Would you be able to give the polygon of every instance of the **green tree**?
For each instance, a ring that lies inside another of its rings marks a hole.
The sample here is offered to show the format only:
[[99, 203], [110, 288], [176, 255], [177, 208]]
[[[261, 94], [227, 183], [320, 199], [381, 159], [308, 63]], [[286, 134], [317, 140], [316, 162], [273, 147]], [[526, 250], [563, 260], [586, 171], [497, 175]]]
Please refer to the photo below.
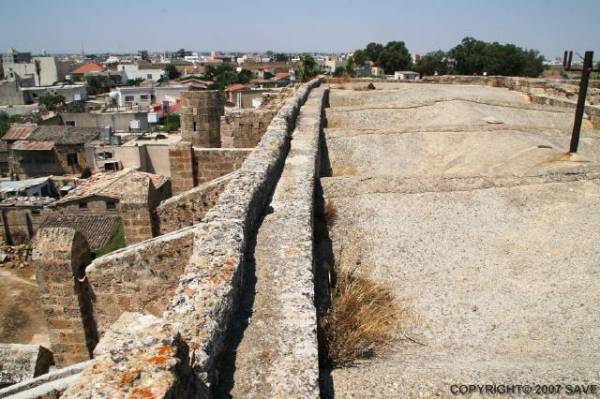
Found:
[[300, 59], [296, 69], [295, 74], [297, 78], [300, 82], [306, 82], [317, 75], [320, 71], [319, 65], [313, 57], [307, 53], [300, 55]]
[[359, 50], [361, 49], [354, 51], [352, 57], [356, 66], [362, 66], [368, 59], [367, 54], [365, 50]]
[[367, 58], [369, 60], [376, 63], [380, 60], [379, 59], [380, 55], [384, 48], [382, 44], [371, 42], [366, 47], [364, 51]]
[[276, 53], [273, 55], [273, 59], [277, 62], [287, 62], [289, 59], [288, 55], [284, 53]]
[[62, 105], [64, 105], [66, 101], [64, 96], [60, 95], [47, 94], [42, 96], [39, 99], [39, 103], [43, 105], [49, 110], [55, 110]]
[[477, 40], [471, 37], [467, 37], [462, 40], [460, 44], [451, 49], [449, 52], [450, 57], [455, 61], [455, 72], [465, 75], [480, 74], [483, 72], [485, 62], [484, 55], [486, 44], [485, 42]]
[[128, 79], [126, 82], [126, 86], [140, 86], [140, 84], [145, 80], [141, 78], [136, 78], [134, 79]]
[[178, 130], [180, 127], [180, 115], [176, 114], [169, 114], [160, 122], [164, 125], [163, 126], [160, 131], [166, 132]]
[[251, 81], [253, 77], [253, 76], [252, 72], [248, 70], [242, 69], [238, 74], [238, 80], [237, 78], [238, 83], [242, 83], [245, 84]]
[[349, 57], [346, 64], [345, 73], [349, 76], [354, 76], [355, 61], [353, 57]]
[[173, 64], [167, 64], [165, 67], [164, 71], [168, 79], [175, 79], [181, 76], [181, 74]]
[[448, 73], [448, 61], [446, 53], [441, 50], [430, 52], [420, 58], [415, 65], [415, 70], [423, 75], [434, 75], [436, 72], [441, 75], [444, 75]]
[[206, 65], [204, 78], [214, 81], [210, 89], [223, 90], [230, 84], [238, 83], [247, 84], [253, 77], [252, 73], [247, 70], [242, 70], [238, 73], [233, 65], [225, 63], [214, 65]]
[[346, 73], [346, 69], [345, 67], [340, 65], [336, 67], [333, 73], [333, 76], [337, 77], [341, 77], [342, 76]]
[[88, 87], [88, 94], [93, 95], [104, 93], [110, 91], [111, 88], [115, 86], [113, 81], [109, 77], [102, 75], [95, 75], [91, 76], [87, 76], [86, 80]]
[[513, 44], [501, 44], [497, 42], [489, 43], [475, 39], [471, 37], [465, 37], [461, 43], [450, 50], [449, 56], [454, 59], [455, 65], [455, 73], [467, 75], [476, 74], [481, 74], [485, 72], [490, 75], [519, 76], [526, 76], [535, 77], [540, 75], [544, 71], [543, 58], [536, 50], [525, 50]]
[[392, 74], [396, 71], [409, 69], [412, 64], [411, 56], [403, 41], [392, 41], [387, 43], [379, 55], [377, 63], [379, 66], [383, 68], [386, 74]]

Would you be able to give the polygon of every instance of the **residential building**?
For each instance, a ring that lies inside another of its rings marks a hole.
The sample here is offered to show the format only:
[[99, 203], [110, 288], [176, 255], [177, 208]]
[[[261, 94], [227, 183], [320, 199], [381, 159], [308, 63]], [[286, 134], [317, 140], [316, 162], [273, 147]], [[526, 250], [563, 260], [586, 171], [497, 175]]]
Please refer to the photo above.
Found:
[[417, 80], [420, 78], [420, 74], [418, 72], [410, 71], [397, 71], [395, 72], [394, 73], [394, 79], [397, 80]]
[[133, 86], [128, 86], [124, 87], [119, 87], [110, 93], [110, 97], [116, 99], [117, 103], [119, 107], [137, 107], [140, 109], [147, 109], [154, 101], [154, 91], [153, 87]]
[[101, 65], [94, 63], [87, 63], [82, 65], [81, 65], [72, 70], [69, 74], [72, 80], [79, 80], [83, 79], [86, 75], [101, 72], [105, 69]]
[[86, 128], [66, 126], [13, 125], [2, 138], [8, 145], [8, 154], [9, 170], [12, 177], [27, 178], [54, 175], [79, 174], [87, 167], [84, 145], [100, 136], [100, 128]]
[[135, 131], [144, 132], [148, 130], [148, 111], [136, 111], [125, 109], [120, 109], [114, 110], [108, 110], [89, 112], [66, 112], [60, 113], [60, 119], [59, 124], [68, 126], [101, 129], [109, 126], [113, 132], [130, 132], [135, 130], [131, 127], [136, 125]]
[[161, 79], [164, 74], [164, 70], [162, 68], [160, 69], [151, 68], [147, 66], [144, 68], [140, 68], [139, 64], [120, 64], [117, 66], [117, 70], [125, 73], [127, 80], [131, 80], [140, 79], [157, 81]]
[[29, 76], [33, 77], [35, 86], [48, 86], [53, 85], [57, 82], [64, 80], [66, 72], [65, 65], [61, 65], [54, 56], [41, 56], [31, 57], [30, 53], [19, 53], [14, 50], [12, 52], [4, 55], [2, 64], [4, 75], [8, 80], [13, 80], [18, 77], [25, 78]]
[[79, 101], [83, 101], [87, 99], [88, 94], [86, 85], [81, 83], [74, 83], [72, 84], [61, 84], [49, 86], [21, 87], [20, 90], [25, 94], [25, 98], [35, 102], [37, 102], [40, 97], [50, 94], [51, 95], [60, 95], [65, 98], [66, 102]]
[[133, 182], [136, 179], [147, 177], [151, 180], [153, 185], [157, 192], [159, 201], [169, 198], [171, 196], [170, 179], [164, 176], [137, 171], [133, 169], [129, 168], [113, 173], [100, 173], [93, 175], [88, 179], [80, 181], [74, 189], [54, 204], [55, 210], [61, 213], [72, 214], [105, 214], [107, 213], [118, 214], [119, 210], [119, 203], [128, 196], [132, 194], [135, 188]]
[[140, 137], [132, 137], [122, 144], [113, 143], [99, 139], [86, 144], [86, 155], [88, 164], [93, 171], [100, 172], [106, 172], [117, 171], [129, 168], [170, 177], [169, 145], [175, 144], [181, 140], [181, 136], [178, 134], [169, 135], [161, 133], [145, 134]]

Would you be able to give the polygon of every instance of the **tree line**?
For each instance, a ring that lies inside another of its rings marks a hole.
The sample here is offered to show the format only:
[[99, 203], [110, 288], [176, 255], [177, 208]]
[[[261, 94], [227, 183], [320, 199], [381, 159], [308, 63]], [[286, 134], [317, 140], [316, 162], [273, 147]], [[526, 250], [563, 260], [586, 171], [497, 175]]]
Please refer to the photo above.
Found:
[[524, 49], [513, 44], [503, 44], [496, 42], [486, 42], [469, 37], [465, 37], [460, 43], [446, 52], [439, 50], [428, 53], [420, 57], [414, 64], [410, 53], [403, 41], [391, 41], [384, 45], [374, 42], [370, 43], [363, 49], [356, 50], [348, 61], [348, 66], [344, 69], [337, 72], [351, 73], [355, 67], [364, 66], [369, 60], [375, 65], [382, 68], [386, 74], [392, 74], [396, 71], [405, 70], [413, 70], [423, 75], [446, 74], [471, 75], [480, 75], [486, 73], [490, 75], [520, 76], [537, 77], [544, 71], [543, 63], [544, 59], [537, 50], [529, 49]]

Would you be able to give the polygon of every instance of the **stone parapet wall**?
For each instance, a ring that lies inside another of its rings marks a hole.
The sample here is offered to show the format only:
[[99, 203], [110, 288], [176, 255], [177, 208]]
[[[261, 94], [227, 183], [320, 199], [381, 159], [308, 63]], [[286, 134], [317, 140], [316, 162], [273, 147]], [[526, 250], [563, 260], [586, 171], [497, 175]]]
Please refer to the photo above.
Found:
[[[125, 396], [148, 392], [155, 398], [174, 397], [172, 392], [186, 392], [179, 397], [205, 397], [201, 388], [187, 378], [186, 362], [190, 365], [199, 381], [205, 384], [216, 381], [215, 364], [223, 348], [223, 343], [236, 303], [244, 273], [245, 256], [262, 215], [279, 177], [289, 146], [290, 138], [300, 108], [305, 101], [311, 89], [320, 83], [316, 79], [301, 87], [294, 96], [288, 100], [273, 120], [257, 147], [248, 156], [234, 178], [227, 185], [216, 204], [205, 217], [206, 222], [188, 228], [196, 233], [193, 252], [181, 277], [175, 294], [159, 320], [137, 331], [135, 339], [127, 344], [116, 344], [107, 348], [94, 359], [93, 365], [84, 372], [76, 383], [65, 392], [62, 398], [81, 398]], [[112, 331], [120, 331], [117, 325]], [[87, 387], [95, 387], [91, 392]]]
[[194, 169], [197, 174], [195, 180], [200, 184], [205, 183], [230, 173], [240, 168], [244, 161], [253, 150], [252, 148], [194, 148]]
[[256, 146], [262, 137], [277, 111], [269, 109], [264, 110], [260, 109], [255, 110], [250, 109], [248, 110], [243, 110], [227, 113], [221, 117], [221, 125], [220, 129], [221, 139], [221, 144], [223, 148], [252, 148]]
[[[319, 158], [319, 141], [323, 124], [323, 109], [329, 89], [315, 88], [301, 109], [288, 156], [285, 161], [284, 168], [259, 231], [254, 255], [257, 273], [256, 296], [255, 301], [261, 303], [253, 313], [250, 325], [244, 332], [243, 346], [237, 348], [235, 381], [233, 397], [276, 398], [319, 398], [319, 371], [317, 329], [317, 314], [315, 306], [315, 263], [313, 257], [313, 205]], [[257, 366], [255, 357], [270, 360]]]
[[158, 223], [156, 218], [155, 209], [159, 201], [158, 193], [151, 180], [147, 175], [138, 179], [134, 179], [131, 183], [136, 188], [130, 187], [131, 191], [120, 202], [119, 210], [123, 223], [125, 238], [128, 245], [140, 242], [151, 238], [158, 235]]
[[40, 288], [40, 301], [48, 323], [50, 341], [56, 365], [62, 367], [89, 359], [92, 350], [98, 341], [98, 337], [95, 323], [92, 312], [91, 294], [89, 285], [85, 279], [85, 266], [91, 261], [91, 254], [87, 241], [81, 233], [69, 228], [44, 228], [38, 231], [33, 247], [32, 259], [36, 267], [36, 279]]
[[200, 185], [192, 189], [170, 198], [164, 201], [157, 207], [156, 212], [159, 223], [159, 233], [162, 235], [200, 222], [206, 214], [215, 204], [229, 181], [235, 176], [235, 172], [229, 174]]
[[93, 294], [94, 316], [98, 332], [101, 337], [115, 321], [119, 318], [122, 313], [135, 311], [159, 316], [164, 310], [174, 292], [186, 264], [191, 256], [195, 232], [190, 228], [184, 229], [133, 245], [96, 259], [86, 268], [85, 273]]
[[196, 184], [195, 178], [197, 173], [194, 169], [192, 142], [183, 141], [169, 146], [169, 154], [170, 170], [172, 186], [173, 196], [193, 188]]

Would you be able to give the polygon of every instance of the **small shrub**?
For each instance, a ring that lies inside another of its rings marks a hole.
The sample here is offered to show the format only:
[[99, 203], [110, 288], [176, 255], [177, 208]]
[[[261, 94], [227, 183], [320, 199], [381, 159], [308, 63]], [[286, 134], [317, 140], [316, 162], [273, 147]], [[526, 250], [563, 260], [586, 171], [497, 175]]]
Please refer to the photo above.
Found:
[[337, 209], [331, 200], [327, 200], [324, 207], [324, 213], [323, 215], [326, 223], [331, 226], [332, 225], [336, 222], [337, 218]]
[[392, 292], [387, 286], [373, 281], [351, 270], [340, 270], [337, 275], [336, 283], [332, 290], [332, 306], [321, 320], [321, 327], [324, 333], [329, 360], [333, 367], [348, 366], [360, 359], [365, 359], [384, 352], [389, 349], [398, 338], [397, 331], [399, 324], [405, 313], [398, 305]]
[[102, 248], [99, 249], [96, 255], [98, 257], [102, 256], [127, 246], [125, 238], [123, 222], [119, 220], [115, 227], [111, 240], [105, 244]]

